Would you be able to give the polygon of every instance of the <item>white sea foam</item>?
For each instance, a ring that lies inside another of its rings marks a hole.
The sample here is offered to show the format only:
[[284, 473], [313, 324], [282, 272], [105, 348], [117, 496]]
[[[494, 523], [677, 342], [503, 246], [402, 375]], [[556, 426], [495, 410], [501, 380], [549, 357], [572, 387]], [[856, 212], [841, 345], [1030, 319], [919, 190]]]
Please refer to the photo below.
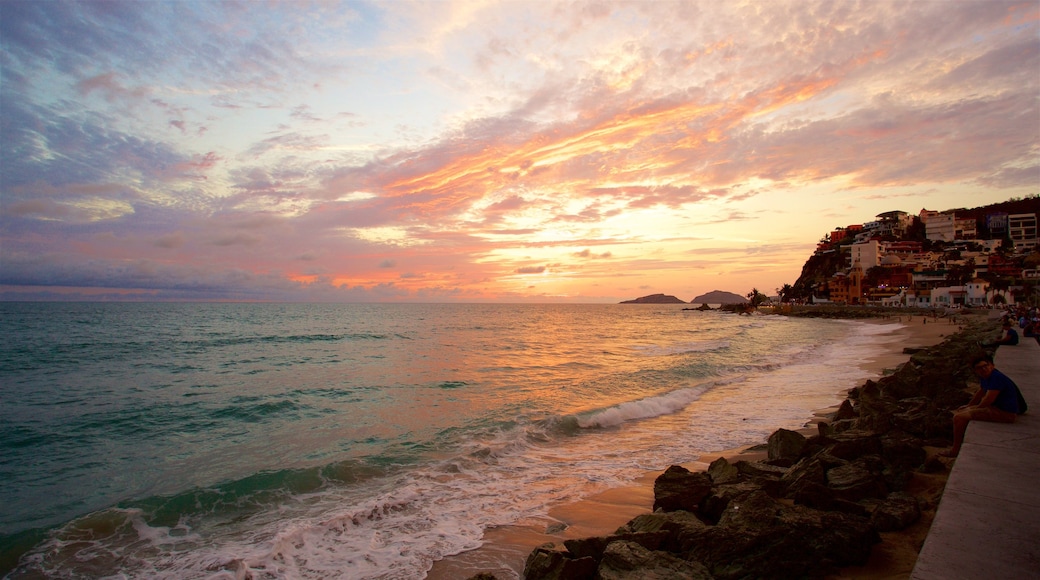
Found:
[[680, 389], [662, 395], [625, 403], [602, 411], [597, 412], [588, 417], [578, 419], [579, 425], [584, 428], [599, 427], [604, 428], [617, 426], [627, 421], [650, 418], [673, 413], [698, 400], [705, 391], [709, 389], [712, 385], [705, 384], [700, 386]]

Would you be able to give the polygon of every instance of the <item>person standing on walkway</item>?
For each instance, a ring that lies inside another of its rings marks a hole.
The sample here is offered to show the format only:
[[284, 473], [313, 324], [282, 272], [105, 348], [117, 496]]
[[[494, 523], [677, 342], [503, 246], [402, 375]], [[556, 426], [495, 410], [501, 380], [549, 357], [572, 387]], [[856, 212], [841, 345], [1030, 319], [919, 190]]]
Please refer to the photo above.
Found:
[[959, 453], [969, 421], [985, 421], [1007, 423], [1013, 423], [1019, 413], [1023, 411], [1020, 406], [1021, 394], [1015, 382], [994, 367], [992, 355], [982, 354], [972, 358], [972, 369], [980, 380], [980, 387], [968, 404], [955, 410], [953, 415], [954, 441], [952, 449], [938, 454], [945, 457], [956, 457]]

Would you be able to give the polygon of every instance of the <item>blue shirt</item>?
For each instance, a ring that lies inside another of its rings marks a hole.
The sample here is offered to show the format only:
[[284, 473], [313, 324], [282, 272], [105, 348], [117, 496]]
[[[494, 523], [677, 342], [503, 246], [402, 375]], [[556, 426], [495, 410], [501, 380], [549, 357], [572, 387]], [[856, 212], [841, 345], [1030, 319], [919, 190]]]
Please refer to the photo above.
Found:
[[1017, 414], [1019, 413], [1019, 407], [1018, 403], [1019, 391], [1017, 385], [1008, 377], [996, 369], [993, 369], [989, 376], [980, 380], [980, 385], [982, 389], [987, 391], [994, 390], [998, 391], [998, 395], [992, 406], [1002, 410]]

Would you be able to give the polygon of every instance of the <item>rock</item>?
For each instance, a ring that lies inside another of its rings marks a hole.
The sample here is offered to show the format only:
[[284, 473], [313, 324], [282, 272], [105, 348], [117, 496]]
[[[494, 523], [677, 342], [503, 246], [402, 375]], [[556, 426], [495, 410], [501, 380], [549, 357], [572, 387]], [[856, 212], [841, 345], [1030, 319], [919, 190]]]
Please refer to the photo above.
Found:
[[667, 552], [651, 551], [635, 542], [616, 541], [608, 544], [595, 575], [600, 580], [712, 580], [712, 576], [704, 566], [696, 562], [688, 562]]
[[731, 501], [744, 498], [754, 492], [762, 490], [761, 486], [753, 482], [736, 482], [738, 483], [720, 485], [713, 487], [712, 493], [703, 499], [699, 507], [698, 515], [713, 524], [717, 524], [719, 520]]
[[827, 452], [833, 456], [848, 461], [854, 460], [865, 455], [879, 455], [882, 450], [881, 438], [877, 433], [854, 430], [832, 435], [833, 443], [827, 446]]
[[861, 459], [856, 462], [833, 468], [826, 472], [827, 486], [834, 491], [836, 497], [851, 501], [857, 501], [867, 498], [873, 498], [884, 497], [888, 492], [880, 469], [868, 461]]
[[753, 479], [760, 480], [779, 480], [788, 470], [788, 468], [778, 467], [759, 462], [751, 462], [744, 460], [739, 460], [734, 465], [740, 474]]
[[825, 485], [826, 481], [825, 469], [821, 462], [815, 457], [808, 457], [803, 459], [796, 464], [781, 478], [780, 483], [783, 490], [783, 496], [789, 498], [795, 497], [803, 488], [813, 485]]
[[709, 526], [691, 512], [679, 511], [676, 512], [657, 512], [650, 514], [645, 514], [635, 517], [616, 531], [618, 535], [629, 533], [646, 533], [664, 531], [669, 533], [672, 538], [681, 531], [689, 529], [701, 529]]
[[795, 504], [805, 506], [824, 511], [833, 511], [867, 518], [870, 514], [866, 507], [859, 503], [839, 498], [833, 490], [821, 484], [810, 482], [796, 490], [793, 497]]
[[785, 429], [779, 429], [768, 437], [768, 457], [770, 460], [781, 459], [789, 459], [796, 461], [800, 456], [806, 444], [806, 438], [800, 433]]
[[551, 543], [537, 548], [530, 553], [525, 562], [524, 573], [524, 579], [557, 580], [591, 580], [599, 563], [594, 559], [589, 557], [575, 559], [563, 552], [555, 550]]
[[832, 421], [839, 421], [853, 419], [858, 416], [849, 399], [845, 399], [839, 407], [832, 418]]
[[498, 580], [494, 574], [486, 572], [482, 572], [468, 578], [467, 580]]
[[920, 504], [914, 496], [900, 492], [896, 492], [889, 495], [875, 510], [871, 516], [871, 521], [874, 527], [880, 532], [898, 531], [906, 528], [920, 520], [921, 513]]
[[737, 468], [729, 463], [724, 457], [720, 457], [710, 464], [707, 472], [710, 477], [713, 484], [718, 485], [734, 482], [739, 479], [739, 472]]
[[611, 542], [625, 542], [637, 544], [651, 551], [657, 551], [672, 536], [668, 530], [657, 530], [655, 531], [621, 532], [609, 536], [566, 540], [564, 544], [570, 554], [576, 558], [591, 557], [597, 560], [601, 559], [606, 548]]
[[695, 511], [700, 501], [711, 492], [712, 480], [705, 472], [693, 473], [681, 466], [672, 465], [654, 481], [654, 510], [673, 511], [680, 510]]
[[880, 538], [867, 519], [840, 513], [818, 511], [802, 506], [788, 506], [774, 500], [762, 492], [755, 492], [741, 501], [732, 501], [717, 526], [702, 529], [682, 543], [684, 559], [702, 561], [715, 578], [722, 580], [742, 578], [779, 578], [822, 577], [841, 566], [862, 565], [869, 556], [871, 548]]
[[544, 533], [548, 535], [558, 534], [564, 531], [569, 527], [566, 523], [561, 522], [557, 522], [547, 526]]
[[887, 434], [881, 438], [882, 456], [887, 463], [894, 466], [909, 469], [914, 469], [922, 465], [928, 457], [921, 441], [905, 433], [898, 432]]
[[654, 294], [652, 295], [644, 296], [633, 300], [623, 301], [619, 304], [683, 304], [687, 303], [674, 296], [662, 294]]

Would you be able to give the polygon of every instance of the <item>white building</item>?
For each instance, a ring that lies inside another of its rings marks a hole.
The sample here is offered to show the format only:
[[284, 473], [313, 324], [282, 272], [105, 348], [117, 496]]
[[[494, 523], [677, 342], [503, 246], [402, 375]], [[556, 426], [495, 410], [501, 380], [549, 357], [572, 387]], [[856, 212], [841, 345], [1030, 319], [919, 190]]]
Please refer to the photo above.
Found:
[[874, 239], [866, 242], [852, 245], [850, 259], [852, 268], [858, 265], [865, 271], [872, 267], [880, 266], [882, 253], [880, 243]]

